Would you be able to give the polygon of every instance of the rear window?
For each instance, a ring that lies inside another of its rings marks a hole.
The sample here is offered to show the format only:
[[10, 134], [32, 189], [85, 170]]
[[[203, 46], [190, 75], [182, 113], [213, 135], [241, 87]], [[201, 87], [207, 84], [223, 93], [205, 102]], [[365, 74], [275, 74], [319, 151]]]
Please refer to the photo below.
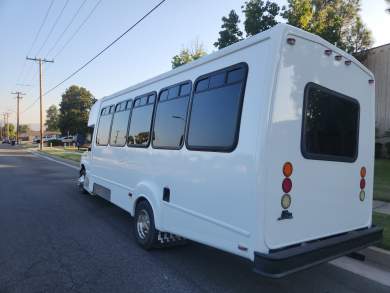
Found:
[[303, 115], [303, 123], [301, 147], [303, 156], [309, 159], [348, 162], [353, 162], [357, 159], [358, 151], [359, 115], [360, 110], [359, 103], [354, 99], [313, 83], [309, 83], [306, 87], [305, 92]]

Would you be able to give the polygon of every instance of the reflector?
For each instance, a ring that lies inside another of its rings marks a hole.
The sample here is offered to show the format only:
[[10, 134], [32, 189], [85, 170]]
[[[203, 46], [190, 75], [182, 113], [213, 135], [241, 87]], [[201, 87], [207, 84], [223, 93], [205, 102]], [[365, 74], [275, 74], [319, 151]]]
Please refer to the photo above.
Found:
[[364, 178], [363, 177], [360, 181], [360, 188], [363, 190], [365, 188], [366, 184], [366, 182]]
[[282, 183], [282, 189], [284, 193], [289, 193], [291, 191], [292, 187], [292, 183], [291, 179], [287, 178], [285, 178]]

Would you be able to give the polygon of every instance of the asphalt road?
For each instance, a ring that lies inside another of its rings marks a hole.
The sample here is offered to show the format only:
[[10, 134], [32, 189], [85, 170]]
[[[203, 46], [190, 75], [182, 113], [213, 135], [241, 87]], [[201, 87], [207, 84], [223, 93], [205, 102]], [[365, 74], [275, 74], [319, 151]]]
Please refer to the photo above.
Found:
[[0, 145], [0, 292], [210, 292], [390, 292], [389, 288], [331, 265], [325, 264], [280, 280], [263, 278], [252, 272], [251, 264], [242, 259], [203, 245], [192, 243], [186, 246], [145, 252], [137, 246], [132, 236], [132, 220], [127, 213], [98, 197], [79, 194], [75, 181], [77, 170], [36, 157], [24, 151]]

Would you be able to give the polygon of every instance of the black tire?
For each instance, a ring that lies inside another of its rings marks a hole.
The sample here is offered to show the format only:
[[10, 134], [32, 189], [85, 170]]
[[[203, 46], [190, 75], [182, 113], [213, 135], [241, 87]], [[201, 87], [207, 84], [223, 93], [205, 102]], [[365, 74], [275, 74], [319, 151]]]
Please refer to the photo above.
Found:
[[[150, 204], [146, 200], [142, 200], [144, 201], [139, 202], [136, 207], [133, 228], [135, 238], [137, 242], [143, 249], [148, 250], [152, 249], [155, 245], [157, 241], [158, 232], [155, 227], [154, 216], [152, 208]], [[146, 219], [145, 217], [147, 217], [149, 224], [147, 228], [144, 224]]]
[[[89, 193], [85, 190], [85, 189], [83, 185], [84, 184], [79, 182], [78, 186], [79, 188], [80, 193], [85, 194]], [[79, 172], [79, 177], [80, 179], [83, 175], [85, 177], [86, 174], [86, 171], [84, 167], [82, 167]], [[84, 181], [85, 179], [84, 177]]]

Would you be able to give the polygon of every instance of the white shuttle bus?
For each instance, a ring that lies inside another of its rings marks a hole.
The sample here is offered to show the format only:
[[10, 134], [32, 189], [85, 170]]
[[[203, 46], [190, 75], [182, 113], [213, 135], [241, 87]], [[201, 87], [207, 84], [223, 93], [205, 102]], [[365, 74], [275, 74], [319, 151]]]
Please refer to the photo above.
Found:
[[358, 250], [381, 240], [382, 230], [372, 225], [373, 176], [374, 168], [374, 76], [354, 58], [317, 36], [284, 24], [280, 25], [166, 73], [101, 99], [92, 108], [88, 125], [94, 129], [92, 146], [81, 159], [80, 184], [88, 193], [98, 195], [127, 211], [134, 217], [134, 233], [137, 242], [146, 249], [187, 239], [208, 245], [243, 257], [253, 262], [255, 271], [267, 276], [279, 277]]

